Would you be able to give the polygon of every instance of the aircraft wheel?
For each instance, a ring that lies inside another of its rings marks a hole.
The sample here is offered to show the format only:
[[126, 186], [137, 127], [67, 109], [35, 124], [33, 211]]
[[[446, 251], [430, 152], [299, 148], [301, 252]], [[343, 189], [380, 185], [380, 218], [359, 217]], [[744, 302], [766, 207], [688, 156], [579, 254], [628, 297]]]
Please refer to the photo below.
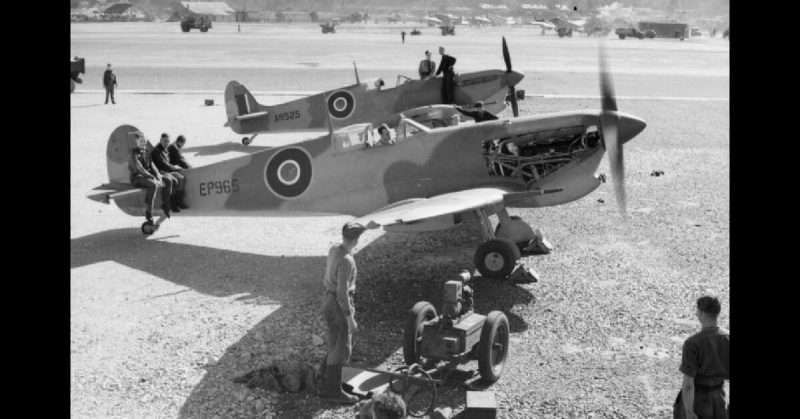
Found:
[[479, 371], [481, 378], [487, 382], [492, 383], [496, 382], [500, 377], [503, 371], [508, 352], [509, 342], [509, 324], [507, 318], [503, 312], [495, 310], [488, 314], [482, 328], [478, 354]]
[[252, 139], [248, 137], [243, 137], [241, 141], [244, 146], [248, 146], [252, 141]]
[[425, 301], [420, 301], [415, 304], [407, 316], [404, 332], [403, 348], [404, 362], [409, 365], [419, 362], [420, 358], [422, 336], [423, 334], [423, 323], [433, 319], [437, 316], [434, 306]]
[[152, 221], [148, 220], [149, 221], [145, 221], [141, 226], [141, 229], [142, 233], [146, 235], [150, 235], [154, 233], [158, 228]]
[[515, 244], [510, 240], [506, 238], [497, 238], [483, 243], [478, 248], [474, 256], [474, 263], [478, 271], [487, 278], [500, 279], [506, 278], [513, 270], [519, 257], [519, 250]]

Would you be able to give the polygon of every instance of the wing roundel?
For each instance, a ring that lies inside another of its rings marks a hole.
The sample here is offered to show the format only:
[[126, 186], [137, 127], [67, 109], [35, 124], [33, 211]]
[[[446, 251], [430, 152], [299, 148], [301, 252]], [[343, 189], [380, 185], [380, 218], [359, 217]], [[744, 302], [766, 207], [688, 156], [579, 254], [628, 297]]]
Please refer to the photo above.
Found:
[[274, 154], [269, 160], [265, 168], [265, 182], [270, 191], [281, 198], [288, 199], [297, 197], [306, 191], [312, 180], [312, 168], [311, 159], [308, 153], [303, 149], [291, 147], [281, 150]]

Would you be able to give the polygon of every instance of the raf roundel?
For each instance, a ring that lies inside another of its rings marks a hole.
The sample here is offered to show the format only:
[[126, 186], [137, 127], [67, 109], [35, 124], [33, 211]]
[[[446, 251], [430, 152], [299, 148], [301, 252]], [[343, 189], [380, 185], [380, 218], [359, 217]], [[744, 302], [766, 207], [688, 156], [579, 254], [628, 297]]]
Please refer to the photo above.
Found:
[[286, 199], [294, 198], [302, 194], [308, 187], [311, 181], [312, 175], [312, 168], [310, 156], [305, 150], [298, 148], [289, 148], [280, 151], [273, 155], [267, 163], [265, 170], [265, 179], [267, 187], [276, 195]]
[[330, 95], [327, 100], [328, 110], [331, 116], [338, 119], [343, 119], [348, 117], [352, 114], [355, 107], [355, 99], [349, 91], [341, 90]]

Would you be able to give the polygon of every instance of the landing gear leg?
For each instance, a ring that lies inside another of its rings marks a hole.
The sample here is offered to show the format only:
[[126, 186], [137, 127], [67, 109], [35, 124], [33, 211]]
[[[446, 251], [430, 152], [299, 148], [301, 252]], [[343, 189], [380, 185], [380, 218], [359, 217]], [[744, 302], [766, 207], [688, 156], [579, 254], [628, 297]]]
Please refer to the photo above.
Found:
[[478, 271], [485, 277], [497, 279], [503, 279], [508, 277], [514, 269], [521, 256], [519, 249], [510, 239], [502, 237], [498, 238], [492, 229], [488, 216], [484, 210], [480, 209], [475, 211], [481, 225], [482, 244], [477, 249], [474, 256], [474, 263]]

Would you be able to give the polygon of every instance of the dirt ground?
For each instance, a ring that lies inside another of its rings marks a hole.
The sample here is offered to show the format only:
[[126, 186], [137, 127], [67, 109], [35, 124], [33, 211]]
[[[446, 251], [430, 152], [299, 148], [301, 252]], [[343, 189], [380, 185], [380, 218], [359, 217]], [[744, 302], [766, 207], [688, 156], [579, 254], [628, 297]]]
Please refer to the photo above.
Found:
[[[249, 149], [239, 145], [239, 137], [223, 126], [222, 90], [229, 79], [237, 79], [255, 91], [320, 91], [351, 83], [353, 58], [363, 71], [391, 77], [420, 59], [422, 50], [444, 44], [458, 58], [458, 69], [503, 68], [499, 37], [506, 34], [514, 67], [527, 75], [519, 87], [530, 92], [597, 96], [596, 39], [541, 37], [536, 30], [464, 29], [445, 39], [429, 28], [400, 45], [398, 25], [343, 25], [336, 35], [323, 35], [312, 25], [244, 25], [240, 34], [234, 25], [217, 24], [210, 32], [181, 34], [176, 24], [72, 24], [72, 55], [86, 56], [88, 71], [71, 102], [71, 417], [220, 417], [352, 417], [352, 408], [334, 406], [303, 394], [282, 394], [250, 389], [231, 380], [277, 359], [313, 361], [325, 350], [312, 344], [312, 336], [326, 337], [317, 305], [326, 253], [349, 215], [302, 218], [173, 217], [153, 237], [140, 234], [141, 220], [85, 198], [92, 188], [106, 182], [105, 152], [108, 136], [120, 123], [134, 124], [153, 140], [163, 131], [188, 136], [187, 159], [198, 165], [305, 138], [312, 134], [261, 135]], [[695, 298], [706, 291], [721, 296], [721, 325], [729, 328], [729, 158], [728, 43], [718, 39], [662, 40], [618, 40], [606, 40], [621, 110], [645, 119], [649, 126], [625, 148], [629, 221], [620, 223], [610, 183], [577, 202], [557, 207], [510, 211], [542, 230], [556, 248], [551, 254], [524, 259], [541, 277], [541, 282], [519, 286], [487, 279], [476, 282], [476, 312], [504, 310], [511, 324], [510, 356], [501, 380], [486, 389], [495, 392], [502, 418], [668, 418], [681, 379], [678, 369], [682, 341], [699, 327], [693, 317]], [[401, 363], [402, 318], [415, 302], [425, 300], [441, 305], [441, 283], [468, 267], [479, 241], [472, 224], [443, 232], [420, 234], [365, 233], [355, 259], [359, 265], [358, 320], [364, 331], [356, 336], [356, 351], [369, 367], [392, 368]], [[531, 98], [521, 103], [521, 114], [600, 107], [598, 99]], [[113, 62], [121, 80], [117, 105], [103, 105], [99, 82], [105, 62]], [[466, 396], [461, 389], [445, 388], [436, 404], [463, 411]], [[135, 94], [136, 90], [207, 90], [203, 93]], [[261, 94], [259, 101], [276, 104], [287, 96]], [[203, 106], [206, 98], [215, 100], [215, 106]]]

